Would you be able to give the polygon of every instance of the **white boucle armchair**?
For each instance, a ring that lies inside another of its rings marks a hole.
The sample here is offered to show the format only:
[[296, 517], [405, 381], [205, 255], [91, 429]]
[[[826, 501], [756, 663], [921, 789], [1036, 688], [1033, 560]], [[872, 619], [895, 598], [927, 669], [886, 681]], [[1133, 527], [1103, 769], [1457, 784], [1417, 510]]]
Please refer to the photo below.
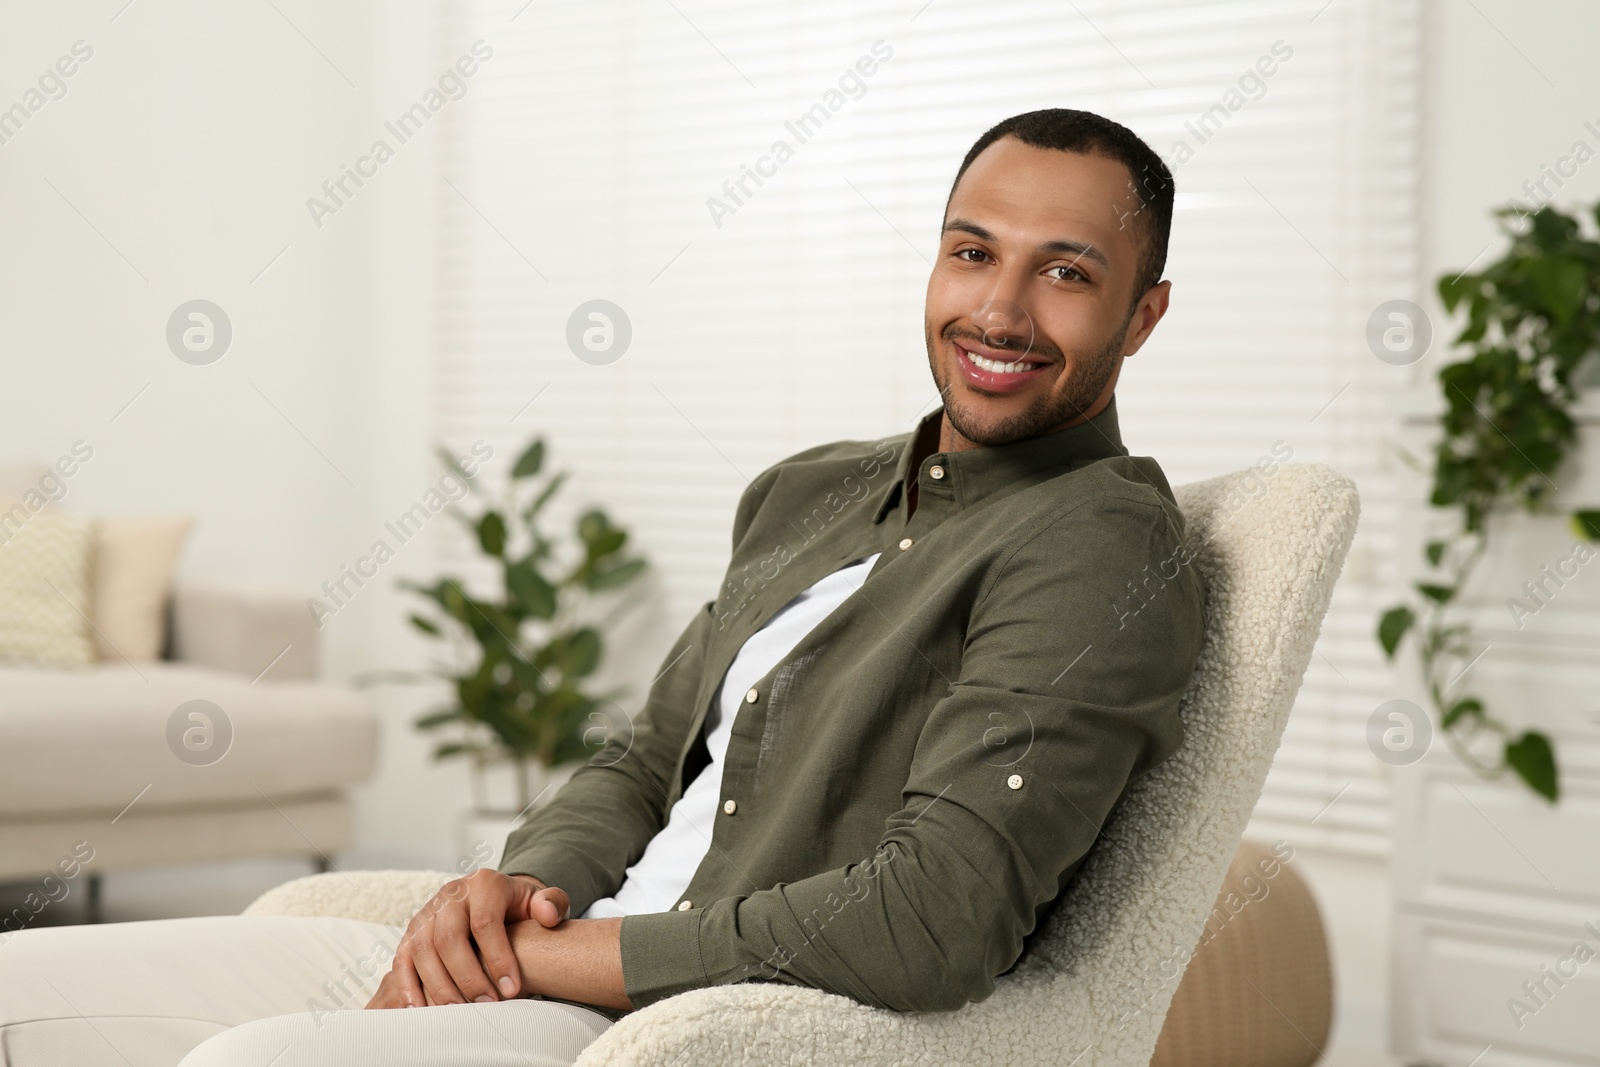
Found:
[[[1130, 1067], [1149, 1064], [1169, 1005], [1265, 779], [1354, 532], [1360, 505], [1352, 481], [1316, 464], [1248, 470], [1178, 488], [1176, 497], [1188, 521], [1187, 541], [1207, 590], [1206, 638], [1182, 709], [1187, 738], [1175, 756], [1135, 783], [1116, 807], [1084, 865], [1013, 971], [999, 979], [992, 997], [951, 1013], [899, 1014], [873, 1009], [836, 995], [780, 984], [751, 983], [692, 991], [626, 1016], [584, 1052], [579, 1067], [750, 1067], [779, 1064], [964, 1065], [986, 1063]], [[338, 915], [403, 925], [449, 875], [431, 872], [352, 872], [301, 879], [270, 891], [252, 905], [249, 913]]]

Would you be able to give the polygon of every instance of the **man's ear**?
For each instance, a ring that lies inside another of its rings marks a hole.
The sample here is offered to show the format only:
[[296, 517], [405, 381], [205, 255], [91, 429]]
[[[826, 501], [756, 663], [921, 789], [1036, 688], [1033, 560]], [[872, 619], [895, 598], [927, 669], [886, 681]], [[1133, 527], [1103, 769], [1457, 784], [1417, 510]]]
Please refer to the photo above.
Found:
[[1171, 282], [1163, 280], [1146, 292], [1139, 300], [1130, 316], [1121, 354], [1125, 357], [1134, 355], [1143, 345], [1168, 310], [1170, 300]]

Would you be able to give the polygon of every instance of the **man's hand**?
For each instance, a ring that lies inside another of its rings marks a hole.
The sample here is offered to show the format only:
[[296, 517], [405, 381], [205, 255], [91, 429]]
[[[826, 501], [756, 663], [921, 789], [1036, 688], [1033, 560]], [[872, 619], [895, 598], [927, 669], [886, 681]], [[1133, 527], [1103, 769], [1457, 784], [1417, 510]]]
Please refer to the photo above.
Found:
[[449, 882], [413, 917], [399, 945], [392, 966], [368, 1007], [380, 1008], [488, 1001], [513, 998], [525, 992], [521, 968], [505, 930], [508, 923], [532, 922], [543, 928], [552, 928], [566, 920], [570, 902], [564, 890], [548, 887], [529, 875], [512, 876], [482, 868], [467, 877]]

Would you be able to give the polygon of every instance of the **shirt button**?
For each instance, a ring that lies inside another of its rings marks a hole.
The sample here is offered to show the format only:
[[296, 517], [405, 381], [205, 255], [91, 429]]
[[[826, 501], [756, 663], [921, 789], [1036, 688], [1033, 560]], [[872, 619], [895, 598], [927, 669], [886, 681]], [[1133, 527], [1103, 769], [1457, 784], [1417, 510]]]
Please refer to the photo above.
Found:
[[691, 901], [687, 900], [682, 900], [677, 907], [677, 910], [682, 911], [690, 910], [692, 906]]
[[1024, 783], [1021, 775], [1013, 774], [1008, 778], [1007, 783], [1010, 789], [1015, 790], [1021, 789]]
[[909, 549], [913, 543], [913, 539], [909, 538], [902, 539], [899, 543], [899, 549], [904, 550]]
[[930, 477], [934, 480], [942, 480], [945, 475], [945, 471], [943, 467], [939, 465], [934, 465], [929, 470]]
[[750, 688], [745, 695], [745, 699], [746, 703], [753, 704], [759, 700], [759, 691], [755, 688]]
[[724, 813], [731, 816], [735, 814], [737, 810], [737, 805], [736, 801], [732, 799], [728, 799], [723, 806]]

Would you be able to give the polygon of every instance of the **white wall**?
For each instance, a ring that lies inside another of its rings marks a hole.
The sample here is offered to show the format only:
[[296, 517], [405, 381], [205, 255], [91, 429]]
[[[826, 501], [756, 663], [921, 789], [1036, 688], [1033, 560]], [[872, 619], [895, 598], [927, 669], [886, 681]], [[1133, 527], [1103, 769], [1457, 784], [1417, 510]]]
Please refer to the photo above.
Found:
[[[432, 4], [389, 5], [361, 0], [326, 5], [297, 0], [222, 6], [195, 1], [103, 2], [7, 6], [0, 29], [0, 108], [10, 107], [78, 40], [94, 51], [66, 83], [66, 95], [45, 105], [0, 149], [0, 344], [7, 388], [0, 390], [0, 461], [51, 461], [81, 438], [95, 448], [60, 507], [90, 513], [187, 512], [198, 520], [179, 565], [183, 575], [249, 579], [314, 588], [368, 548], [388, 518], [415, 501], [431, 479], [431, 315], [433, 139], [425, 134], [408, 143], [338, 214], [315, 225], [305, 201], [371, 144], [384, 118], [436, 79]], [[357, 802], [357, 851], [396, 862], [445, 863], [464, 782], [459, 768], [434, 769], [408, 720], [421, 695], [383, 691], [383, 771]], [[392, 582], [401, 572], [432, 570], [421, 542], [408, 548], [323, 631], [324, 673], [344, 679], [373, 666], [406, 635]], [[164, 341], [167, 317], [180, 302], [199, 297], [220, 304], [233, 323], [232, 347], [214, 364], [196, 367], [177, 360]]]

